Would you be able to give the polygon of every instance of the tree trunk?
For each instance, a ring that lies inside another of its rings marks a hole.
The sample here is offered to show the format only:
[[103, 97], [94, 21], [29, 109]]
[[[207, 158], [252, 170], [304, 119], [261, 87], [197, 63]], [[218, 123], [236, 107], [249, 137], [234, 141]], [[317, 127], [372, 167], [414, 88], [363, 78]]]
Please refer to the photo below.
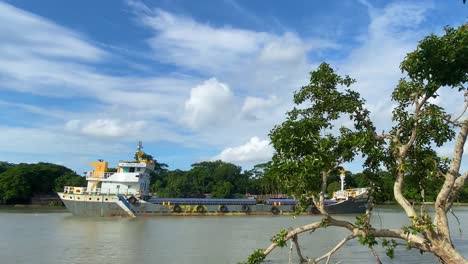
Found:
[[442, 262], [442, 263], [451, 264], [467, 264], [468, 260], [463, 257], [451, 244], [444, 242], [440, 242], [439, 244], [435, 244], [432, 248], [433, 253], [437, 256], [439, 257]]

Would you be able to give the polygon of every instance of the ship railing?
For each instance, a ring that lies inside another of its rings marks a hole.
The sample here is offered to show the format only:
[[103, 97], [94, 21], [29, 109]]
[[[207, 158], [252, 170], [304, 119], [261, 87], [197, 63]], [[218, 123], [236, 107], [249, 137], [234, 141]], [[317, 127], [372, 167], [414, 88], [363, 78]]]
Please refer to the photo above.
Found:
[[126, 195], [139, 195], [142, 193], [138, 190], [131, 189], [111, 188], [97, 188], [89, 189], [85, 187], [65, 186], [64, 189], [64, 193], [73, 194], [82, 194], [103, 195], [117, 195], [121, 194]]
[[87, 192], [87, 188], [85, 187], [68, 186], [64, 186], [64, 193], [75, 194], [83, 194]]
[[88, 194], [99, 195], [117, 195], [121, 194], [126, 195], [139, 195], [141, 191], [129, 189], [111, 188], [96, 188], [94, 189], [89, 191]]
[[349, 189], [341, 191], [342, 190], [335, 191], [334, 194], [334, 198], [338, 200], [348, 200], [349, 198], [353, 198], [358, 197], [368, 192], [367, 188], [352, 188], [354, 189]]
[[138, 194], [138, 192], [126, 190], [120, 190], [120, 192], [119, 193], [119, 189], [109, 189], [95, 188], [88, 191], [89, 190], [85, 187], [84, 187], [64, 186], [64, 193], [75, 194], [86, 194], [101, 195], [122, 194], [127, 194], [125, 195], [132, 194]]
[[368, 192], [368, 189], [366, 188], [355, 188], [354, 190], [356, 194], [356, 196], [359, 196]]
[[105, 179], [109, 177], [115, 173], [113, 172], [87, 172], [86, 174], [86, 178], [103, 178]]
[[340, 200], [348, 200], [349, 196], [349, 192], [346, 190], [342, 190], [344, 191], [338, 190], [340, 191], [335, 191], [334, 196], [335, 199]]

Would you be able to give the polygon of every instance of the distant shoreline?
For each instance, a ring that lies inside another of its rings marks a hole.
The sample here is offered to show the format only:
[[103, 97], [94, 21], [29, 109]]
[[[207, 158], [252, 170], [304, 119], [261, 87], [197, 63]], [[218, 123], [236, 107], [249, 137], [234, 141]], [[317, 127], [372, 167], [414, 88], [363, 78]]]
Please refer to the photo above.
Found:
[[[0, 212], [45, 212], [43, 213], [50, 212], [67, 212], [66, 206], [60, 205], [54, 205], [32, 204], [15, 204], [13, 205], [0, 205]], [[376, 204], [377, 209], [378, 208], [395, 207], [399, 207], [396, 202], [390, 202], [386, 203]], [[454, 206], [468, 206], [468, 202], [461, 202], [459, 203], [454, 203]], [[423, 205], [433, 205], [435, 202], [427, 202]], [[419, 206], [420, 204], [415, 205]]]
[[0, 205], [0, 212], [22, 213], [27, 212], [25, 213], [33, 212], [40, 213], [67, 212], [66, 207], [61, 205], [57, 205], [51, 206], [47, 205], [27, 204], [17, 204], [15, 205]]

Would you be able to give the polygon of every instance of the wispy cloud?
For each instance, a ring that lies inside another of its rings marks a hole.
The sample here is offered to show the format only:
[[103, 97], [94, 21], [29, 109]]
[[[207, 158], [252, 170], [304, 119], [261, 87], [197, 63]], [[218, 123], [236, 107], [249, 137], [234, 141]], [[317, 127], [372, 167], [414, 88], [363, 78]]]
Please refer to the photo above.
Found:
[[431, 7], [425, 3], [416, 4], [412, 3], [393, 3], [379, 9], [364, 1], [367, 7], [370, 20], [368, 27], [367, 34], [360, 36], [361, 45], [351, 51], [349, 55], [343, 58], [341, 62], [337, 63], [340, 71], [351, 76], [358, 81], [354, 87], [365, 98], [379, 129], [383, 129], [388, 130], [391, 126], [391, 110], [394, 106], [390, 100], [392, 92], [399, 80], [403, 75], [399, 67], [400, 64], [408, 52], [412, 51], [416, 47], [417, 43], [426, 33], [422, 23]]
[[[101, 60], [106, 54], [106, 52], [88, 43], [84, 40], [85, 36], [79, 34], [57, 25], [43, 18], [14, 7], [5, 3], [0, 3], [0, 33], [2, 40], [0, 48], [0, 52], [4, 57], [17, 58], [27, 55], [41, 57], [47, 57], [47, 59], [59, 59], [63, 58], [95, 62]], [[16, 45], [20, 45], [23, 47], [20, 51]], [[42, 33], [47, 32], [47, 34]]]
[[[139, 1], [127, 1], [132, 17], [126, 18], [134, 24], [135, 20], [148, 38], [137, 41], [147, 44], [146, 49], [135, 51], [120, 48], [117, 44], [97, 42], [83, 32], [76, 32], [50, 20], [0, 2], [0, 91], [59, 99], [65, 104], [80, 98], [79, 109], [70, 110], [51, 108], [46, 99], [38, 104], [22, 102], [20, 98], [0, 101], [0, 106], [32, 113], [45, 118], [32, 127], [19, 127], [4, 125], [0, 131], [0, 144], [5, 152], [33, 155], [54, 155], [64, 153], [63, 158], [70, 160], [72, 156], [88, 157], [98, 150], [110, 153], [123, 149], [99, 146], [99, 142], [110, 140], [120, 146], [137, 138], [153, 142], [174, 142], [181, 146], [190, 146], [219, 151], [217, 158], [238, 163], [268, 160], [272, 152], [267, 140], [269, 130], [284, 119], [284, 114], [292, 105], [292, 92], [308, 82], [308, 72], [320, 62], [311, 60], [314, 54], [326, 51], [344, 53], [341, 49], [347, 43], [339, 43], [334, 39], [324, 39], [285, 28], [267, 32], [259, 30], [199, 21], [188, 15], [182, 15], [159, 8], [150, 7]], [[387, 99], [401, 74], [398, 65], [407, 52], [413, 49], [425, 32], [424, 24], [430, 5], [407, 3], [394, 3], [379, 9], [367, 3], [370, 21], [366, 34], [360, 36], [360, 43], [347, 54], [332, 63], [344, 73], [358, 79], [357, 88], [367, 100], [380, 128], [387, 129], [391, 105]], [[123, 62], [133, 69], [142, 69], [143, 74], [117, 74], [110, 70], [115, 62]], [[253, 21], [258, 20], [255, 14], [233, 1], [227, 1], [240, 13]], [[163, 72], [151, 70], [154, 65], [164, 68]]]
[[[190, 89], [198, 80], [191, 77], [179, 75], [173, 78], [170, 74], [163, 76], [119, 76], [106, 73], [101, 68], [112, 62], [114, 54], [104, 49], [102, 45], [97, 46], [83, 34], [64, 28], [49, 20], [0, 2], [0, 82], [0, 90], [15, 92], [19, 95], [24, 94], [41, 95], [42, 101], [37, 105], [23, 103], [21, 98], [0, 101], [1, 107], [14, 108], [44, 117], [38, 122], [33, 122], [27, 127], [5, 126], [0, 132], [0, 137], [6, 140], [0, 143], [4, 152], [30, 154], [55, 155], [60, 152], [66, 155], [91, 155], [99, 150], [93, 148], [100, 141], [111, 138], [116, 142], [134, 141], [138, 139], [147, 139], [151, 141], [163, 140], [180, 142], [184, 141], [183, 137], [170, 123], [176, 124], [178, 116], [174, 116], [174, 109], [180, 109]], [[80, 108], [67, 111], [50, 107], [47, 103], [47, 97], [61, 98], [62, 104], [73, 103], [77, 97], [81, 99]], [[108, 154], [122, 149], [109, 148]]]
[[190, 17], [178, 15], [159, 9], [152, 9], [139, 2], [130, 2], [141, 23], [154, 31], [154, 36], [147, 40], [154, 51], [154, 58], [165, 62], [174, 64], [207, 74], [219, 74], [223, 75], [240, 68], [248, 68], [261, 65], [260, 70], [274, 63], [303, 64], [307, 51], [323, 49], [338, 48], [337, 44], [329, 40], [324, 40], [319, 38], [303, 39], [293, 32], [285, 32], [281, 34], [276, 34], [232, 27], [233, 26], [216, 27], [209, 24], [197, 22]]

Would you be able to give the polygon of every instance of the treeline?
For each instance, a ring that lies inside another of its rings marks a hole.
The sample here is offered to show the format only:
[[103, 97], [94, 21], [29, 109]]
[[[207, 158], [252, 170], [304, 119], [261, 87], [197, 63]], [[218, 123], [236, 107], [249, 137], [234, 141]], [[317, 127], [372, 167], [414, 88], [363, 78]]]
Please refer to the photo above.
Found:
[[[249, 170], [243, 170], [240, 166], [220, 161], [209, 161], [192, 164], [190, 170], [168, 170], [168, 165], [155, 161], [156, 167], [151, 179], [151, 192], [160, 197], [205, 197], [209, 195], [214, 198], [243, 198], [246, 194], [259, 195], [270, 195], [287, 194], [283, 188], [284, 184], [282, 177], [272, 169], [271, 163], [258, 164]], [[49, 163], [25, 164], [14, 164], [6, 162], [0, 162], [0, 202], [5, 204], [24, 203], [29, 203], [34, 195], [54, 194], [56, 192], [62, 191], [64, 186], [86, 186], [86, 179], [73, 171], [63, 166]], [[394, 176], [387, 172], [382, 172], [378, 175], [367, 175], [363, 173], [356, 173], [346, 172], [346, 188], [356, 188], [374, 186], [376, 190], [374, 196], [376, 201], [380, 203], [394, 201], [393, 190]], [[442, 184], [442, 180], [436, 178], [432, 181], [423, 185], [415, 177], [413, 181], [408, 180], [405, 184], [404, 189], [405, 195], [416, 202], [422, 202], [421, 193], [424, 193], [425, 201], [430, 202], [435, 200], [438, 191]], [[330, 198], [333, 192], [340, 189], [340, 180], [338, 170], [328, 177], [328, 187], [327, 192]], [[321, 182], [320, 175], [310, 177], [312, 192], [320, 191]], [[468, 186], [463, 191], [458, 198], [459, 202], [468, 202]]]
[[[256, 165], [252, 169], [243, 171], [242, 168], [233, 164], [220, 161], [194, 163], [188, 171], [181, 170], [167, 171], [167, 165], [156, 162], [157, 172], [153, 175], [151, 188], [152, 192], [161, 197], [203, 197], [208, 193], [214, 198], [231, 198], [244, 197], [246, 193], [258, 195], [267, 194], [285, 194], [283, 179], [273, 170], [270, 162]], [[347, 171], [345, 176], [346, 188], [361, 188], [374, 186], [376, 191], [374, 195], [375, 202], [381, 203], [394, 201], [393, 191], [394, 175], [388, 172], [381, 172], [377, 175], [367, 175], [363, 173], [352, 173]], [[431, 181], [425, 181], [423, 185], [416, 176], [409, 180], [404, 187], [404, 194], [410, 199], [416, 202], [423, 202], [422, 192], [426, 203], [435, 201], [437, 193], [443, 183], [441, 179], [436, 178]], [[337, 170], [328, 177], [328, 185], [327, 193], [330, 198], [333, 192], [340, 189], [340, 182], [339, 171]], [[313, 191], [318, 192], [321, 187], [321, 178], [318, 176], [309, 178], [317, 184], [312, 184]], [[457, 201], [468, 202], [468, 186], [463, 191], [459, 196]]]
[[86, 182], [85, 178], [78, 175], [73, 171], [63, 166], [49, 163], [25, 164], [26, 163], [14, 164], [6, 162], [0, 162], [0, 203], [5, 204], [29, 203], [34, 195], [44, 195], [53, 194], [59, 191], [63, 191], [63, 187], [67, 185], [76, 186], [85, 186]]
[[[152, 191], [160, 197], [203, 197], [208, 194], [215, 198], [229, 198], [244, 197], [246, 193], [258, 195], [267, 194], [287, 194], [283, 188], [284, 184], [282, 177], [273, 170], [270, 162], [256, 165], [250, 170], [244, 170], [233, 164], [220, 161], [194, 163], [189, 171], [178, 170], [170, 171], [163, 164], [162, 168], [152, 179]], [[375, 186], [374, 200], [378, 203], [394, 202], [393, 190], [395, 179], [393, 174], [389, 172], [381, 172], [377, 175], [367, 175], [363, 173], [352, 173], [347, 171], [345, 176], [346, 188], [362, 188]], [[404, 195], [415, 202], [434, 202], [438, 192], [443, 183], [442, 179], [436, 178], [422, 181], [417, 176], [407, 180], [403, 189]], [[333, 192], [340, 189], [340, 182], [339, 171], [337, 170], [328, 177], [327, 193], [330, 198]], [[317, 184], [312, 184], [312, 191], [319, 192], [321, 185], [321, 178], [318, 176], [309, 178]], [[456, 201], [463, 202], [468, 202], [468, 187], [466, 185]]]

